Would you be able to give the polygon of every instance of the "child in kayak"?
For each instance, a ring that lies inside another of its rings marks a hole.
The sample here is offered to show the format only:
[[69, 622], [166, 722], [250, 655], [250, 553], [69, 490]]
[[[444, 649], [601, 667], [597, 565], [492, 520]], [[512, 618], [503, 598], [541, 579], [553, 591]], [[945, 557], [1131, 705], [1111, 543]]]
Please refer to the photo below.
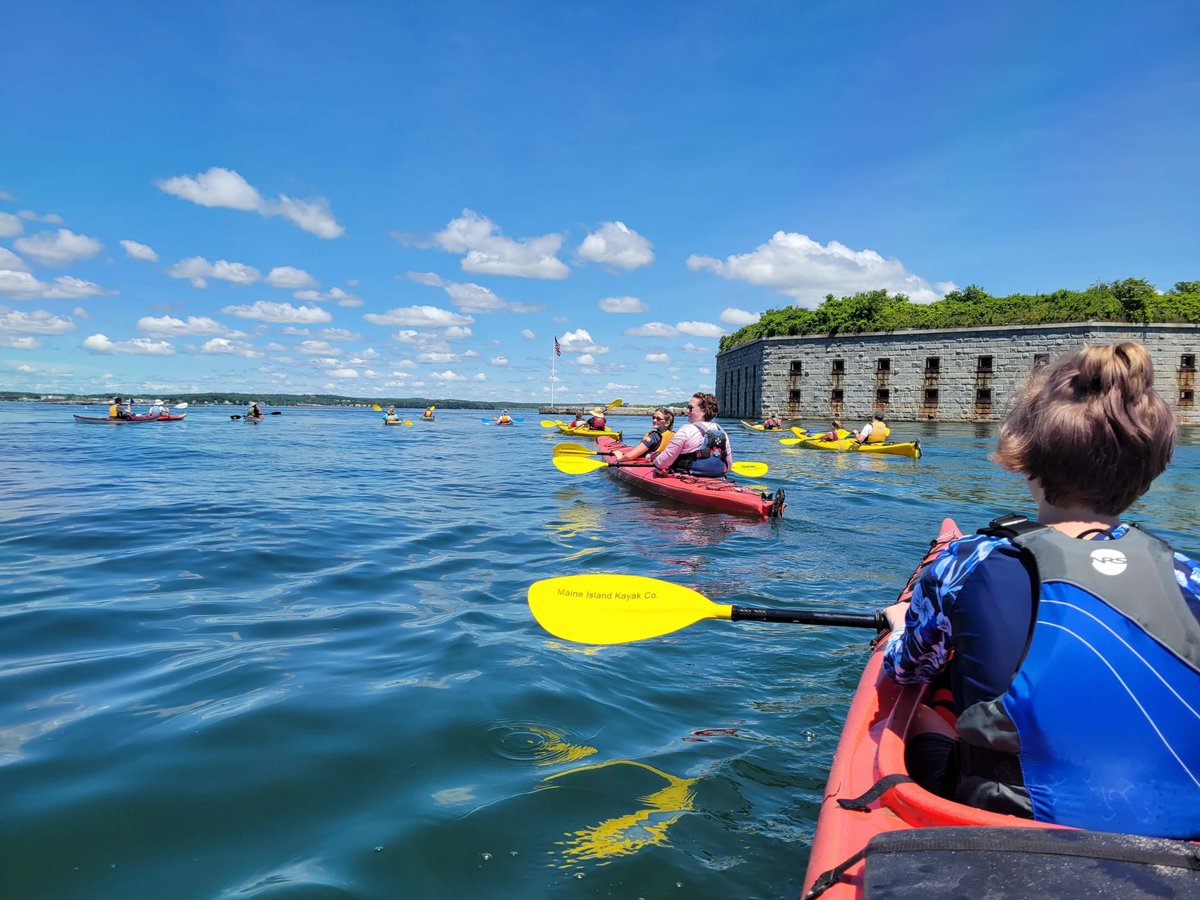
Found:
[[713, 421], [718, 413], [718, 405], [714, 394], [698, 393], [693, 395], [686, 407], [688, 420], [674, 435], [664, 448], [650, 458], [659, 470], [685, 473], [705, 477], [724, 477], [731, 467], [733, 462], [731, 445], [727, 433]]
[[661, 406], [652, 413], [652, 427], [634, 448], [623, 451], [615, 451], [613, 455], [617, 461], [636, 459], [667, 445], [673, 435], [672, 429], [674, 421], [674, 414], [669, 410]]
[[842, 430], [842, 423], [836, 419], [831, 422], [832, 427], [831, 431], [815, 436], [815, 440], [826, 441], [835, 441], [840, 439], [840, 433]]
[[926, 708], [906, 752], [909, 771], [926, 788], [971, 806], [1057, 824], [1170, 838], [1200, 838], [1200, 566], [1152, 535], [1122, 521], [1121, 514], [1148, 490], [1172, 456], [1176, 427], [1172, 411], [1154, 389], [1151, 359], [1141, 344], [1089, 346], [1039, 371], [1020, 392], [1001, 430], [994, 458], [1004, 469], [1025, 476], [1038, 515], [1035, 523], [1014, 515], [998, 518], [978, 535], [957, 540], [921, 575], [909, 604], [897, 604], [884, 611], [893, 629], [883, 660], [887, 674], [900, 683], [925, 683], [947, 674], [957, 721], [950, 727]]

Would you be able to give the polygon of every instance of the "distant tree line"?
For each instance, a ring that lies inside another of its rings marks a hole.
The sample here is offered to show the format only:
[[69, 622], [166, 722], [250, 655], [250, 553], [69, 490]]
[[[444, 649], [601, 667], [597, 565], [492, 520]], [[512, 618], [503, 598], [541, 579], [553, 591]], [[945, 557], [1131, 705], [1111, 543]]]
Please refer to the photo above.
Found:
[[721, 352], [763, 337], [821, 334], [831, 336], [843, 333], [1005, 325], [1028, 325], [1080, 321], [1125, 322], [1141, 324], [1158, 323], [1200, 323], [1200, 281], [1178, 281], [1170, 291], [1160, 294], [1154, 286], [1141, 278], [1097, 284], [1083, 291], [1061, 290], [1048, 294], [1015, 294], [997, 298], [975, 285], [949, 292], [944, 298], [927, 304], [914, 303], [904, 294], [878, 290], [837, 298], [830, 293], [815, 310], [792, 306], [764, 311], [759, 320], [720, 339]]

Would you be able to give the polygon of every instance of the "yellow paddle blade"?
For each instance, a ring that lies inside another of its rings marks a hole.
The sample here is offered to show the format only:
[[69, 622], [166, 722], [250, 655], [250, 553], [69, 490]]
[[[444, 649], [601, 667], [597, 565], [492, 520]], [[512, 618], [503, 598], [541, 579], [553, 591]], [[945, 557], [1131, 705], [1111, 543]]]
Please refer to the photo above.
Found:
[[372, 404], [371, 408], [375, 411], [383, 411], [383, 408], [378, 404]]
[[672, 632], [706, 618], [730, 619], [732, 607], [716, 604], [691, 589], [643, 576], [611, 574], [593, 574], [558, 577], [535, 582], [528, 590], [528, 602], [535, 619], [549, 633], [568, 641], [595, 644], [614, 644], [651, 638]]
[[404, 420], [404, 425], [408, 427], [412, 427], [413, 423], [412, 422], [408, 420]]
[[790, 430], [798, 437], [802, 438], [807, 436], [807, 433], [805, 429], [799, 427], [793, 426]]
[[619, 398], [608, 404], [605, 408], [607, 410], [619, 407], [623, 404], [623, 400]]
[[541, 420], [540, 425], [544, 428], [551, 428], [556, 427], [559, 423], [555, 421], [545, 420]]
[[553, 455], [599, 455], [599, 451], [590, 450], [586, 447], [572, 443], [560, 443], [555, 446], [552, 451]]
[[566, 474], [571, 474], [575, 475], [588, 473], [608, 466], [604, 461], [573, 455], [552, 456], [552, 461], [556, 468]]
[[731, 471], [736, 474], [751, 477], [759, 477], [766, 474], [769, 468], [767, 464], [762, 462], [748, 461], [735, 461], [731, 467]]
[[787, 446], [794, 446], [803, 443], [807, 438], [795, 437], [793, 438], [784, 438], [780, 439], [780, 443]]

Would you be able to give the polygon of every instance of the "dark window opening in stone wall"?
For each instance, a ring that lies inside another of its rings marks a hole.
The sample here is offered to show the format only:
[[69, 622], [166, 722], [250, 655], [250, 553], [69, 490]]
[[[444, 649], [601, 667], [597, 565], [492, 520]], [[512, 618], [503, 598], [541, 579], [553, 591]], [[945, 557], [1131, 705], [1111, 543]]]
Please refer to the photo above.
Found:
[[830, 399], [831, 403], [840, 404], [843, 402], [844, 397], [844, 393], [843, 389], [832, 389], [831, 392]]
[[1033, 359], [1033, 368], [1037, 369], [1048, 365], [1050, 357], [1049, 353], [1035, 353]]
[[792, 360], [790, 363], [789, 374], [793, 376], [803, 375], [802, 361], [798, 360]]
[[877, 360], [876, 371], [880, 373], [889, 373], [891, 370], [891, 358], [879, 358]]
[[1196, 367], [1196, 354], [1182, 354], [1180, 361], [1180, 371], [1195, 371]]
[[984, 405], [992, 405], [992, 389], [988, 388], [982, 388], [976, 390], [976, 404], [982, 406]]
[[1179, 402], [1180, 406], [1194, 406], [1194, 389], [1180, 389]]
[[939, 399], [939, 391], [935, 388], [929, 388], [924, 391], [924, 403], [928, 406], [937, 406]]
[[832, 362], [831, 374], [843, 374], [845, 371], [845, 361], [842, 359], [834, 359]]
[[793, 389], [789, 391], [789, 403], [802, 403], [802, 391], [797, 389]]
[[977, 372], [986, 374], [993, 372], [993, 365], [994, 359], [992, 355], [980, 355], [977, 360]]
[[876, 405], [879, 407], [887, 407], [890, 403], [890, 389], [886, 388], [880, 388], [876, 390]]
[[925, 363], [925, 374], [938, 374], [940, 370], [940, 357], [927, 357]]

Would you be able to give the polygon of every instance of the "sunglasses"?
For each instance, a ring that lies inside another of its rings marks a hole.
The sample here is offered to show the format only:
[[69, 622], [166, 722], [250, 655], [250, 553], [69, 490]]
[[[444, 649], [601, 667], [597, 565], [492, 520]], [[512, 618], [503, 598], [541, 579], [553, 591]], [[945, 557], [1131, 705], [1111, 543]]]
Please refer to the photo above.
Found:
[[686, 405], [686, 409], [690, 411], [696, 409], [700, 408], [690, 403]]
[[655, 415], [652, 416], [652, 421], [666, 421], [665, 417]]

